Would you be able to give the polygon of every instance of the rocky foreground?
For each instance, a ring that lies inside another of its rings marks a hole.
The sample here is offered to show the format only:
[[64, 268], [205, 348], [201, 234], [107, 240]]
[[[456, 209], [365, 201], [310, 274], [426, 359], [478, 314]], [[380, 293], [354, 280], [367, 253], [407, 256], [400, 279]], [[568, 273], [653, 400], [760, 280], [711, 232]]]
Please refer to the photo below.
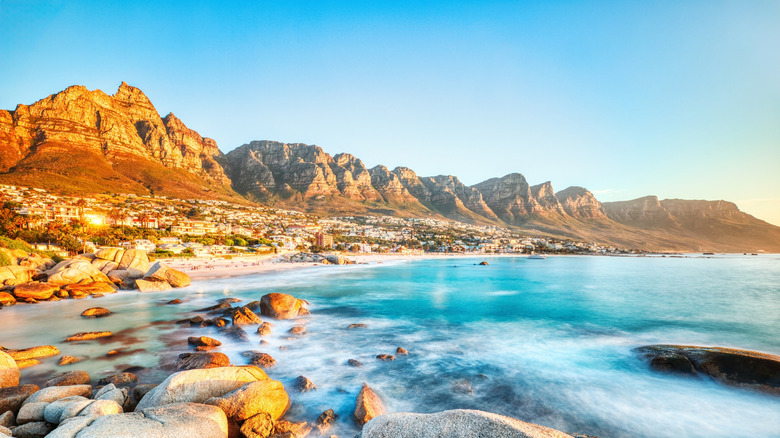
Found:
[[[386, 414], [380, 394], [364, 383], [356, 398], [352, 418], [340, 418], [329, 408], [311, 422], [288, 415], [291, 404], [288, 391], [306, 392], [316, 390], [316, 384], [304, 376], [299, 376], [289, 388], [268, 376], [264, 370], [276, 366], [275, 360], [269, 354], [257, 351], [246, 351], [249, 364], [233, 366], [225, 354], [211, 351], [222, 344], [219, 340], [203, 336], [195, 336], [187, 339], [194, 352], [179, 355], [169, 375], [159, 384], [143, 382], [132, 372], [122, 372], [97, 379], [83, 371], [67, 371], [53, 375], [41, 386], [21, 383], [18, 364], [27, 360], [60, 354], [55, 346], [42, 346], [16, 350], [0, 348], [0, 436], [27, 437], [204, 437], [293, 438], [327, 436], [336, 422], [349, 422], [362, 428], [361, 437], [447, 436], [452, 437], [572, 437], [562, 432], [481, 411], [449, 411], [430, 415], [408, 414]], [[222, 299], [215, 305], [197, 311], [213, 317], [196, 316], [179, 322], [195, 327], [217, 326], [225, 336], [246, 337], [248, 327], [255, 327], [261, 337], [270, 333], [274, 324], [260, 318], [293, 319], [297, 322], [288, 332], [291, 336], [305, 336], [306, 301], [284, 294], [272, 293], [244, 306], [233, 307], [234, 299]], [[111, 315], [109, 309], [93, 308], [81, 315], [85, 317], [103, 317]], [[83, 340], [103, 336], [97, 332], [79, 334]], [[394, 356], [380, 355], [376, 359], [393, 360]], [[398, 348], [396, 355], [409, 354], [404, 348]], [[359, 329], [362, 324], [355, 324], [347, 329]]]
[[50, 259], [33, 256], [16, 257], [15, 265], [0, 267], [0, 308], [18, 303], [37, 303], [43, 301], [56, 301], [62, 299], [79, 299], [89, 297], [98, 297], [116, 292], [120, 289], [136, 289], [141, 292], [163, 291], [190, 285], [190, 279], [188, 275], [167, 266], [160, 261], [151, 264], [146, 252], [140, 250], [113, 248], [104, 248], [94, 253], [83, 254], [56, 264]]

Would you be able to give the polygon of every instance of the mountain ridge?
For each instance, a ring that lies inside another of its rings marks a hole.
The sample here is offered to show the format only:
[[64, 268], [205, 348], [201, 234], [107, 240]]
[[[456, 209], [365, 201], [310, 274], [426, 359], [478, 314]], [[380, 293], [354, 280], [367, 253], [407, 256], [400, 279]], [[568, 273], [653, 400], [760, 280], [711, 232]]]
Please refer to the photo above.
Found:
[[391, 170], [381, 164], [368, 169], [359, 158], [347, 153], [329, 154], [319, 146], [266, 140], [249, 142], [225, 154], [218, 147], [216, 142], [187, 127], [173, 112], [162, 118], [143, 91], [122, 82], [113, 95], [76, 85], [29, 105], [20, 104], [13, 110], [0, 110], [0, 183], [24, 185], [74, 192], [121, 192], [201, 198], [244, 200], [326, 214], [384, 214], [412, 217], [438, 217], [480, 225], [505, 226], [526, 231], [650, 250], [676, 251], [723, 250], [744, 252], [760, 249], [780, 252], [780, 229], [740, 211], [735, 204], [725, 201], [660, 200], [653, 196], [626, 201], [602, 203], [586, 188], [573, 186], [556, 192], [550, 180], [531, 186], [521, 173], [513, 173], [468, 186], [452, 175], [420, 176], [404, 166]]

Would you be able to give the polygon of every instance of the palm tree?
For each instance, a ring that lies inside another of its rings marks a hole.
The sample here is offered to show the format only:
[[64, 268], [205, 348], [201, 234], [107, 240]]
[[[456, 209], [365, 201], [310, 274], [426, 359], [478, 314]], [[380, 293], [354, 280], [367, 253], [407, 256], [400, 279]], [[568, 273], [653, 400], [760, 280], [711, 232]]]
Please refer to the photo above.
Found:
[[124, 234], [124, 229], [125, 221], [127, 214], [122, 209], [117, 208], [111, 209], [108, 213], [108, 217], [113, 221], [115, 226], [121, 221], [122, 234]]

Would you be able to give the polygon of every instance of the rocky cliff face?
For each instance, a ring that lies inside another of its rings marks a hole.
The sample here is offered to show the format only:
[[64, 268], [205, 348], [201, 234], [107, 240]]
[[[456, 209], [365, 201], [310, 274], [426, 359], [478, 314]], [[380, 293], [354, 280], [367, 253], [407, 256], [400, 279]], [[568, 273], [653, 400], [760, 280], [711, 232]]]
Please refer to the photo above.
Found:
[[602, 204], [607, 215], [611, 219], [622, 224], [644, 228], [679, 228], [680, 224], [661, 204], [656, 196], [648, 196], [628, 201], [608, 202]]
[[[13, 182], [15, 178], [11, 174], [32, 180], [70, 182], [70, 188], [95, 187], [97, 178], [101, 180], [98, 185], [107, 189], [180, 194], [184, 193], [195, 194], [215, 191], [228, 195], [232, 194], [222, 167], [219, 163], [223, 158], [214, 141], [203, 137], [188, 128], [171, 113], [163, 120], [148, 98], [138, 89], [123, 82], [114, 95], [108, 95], [99, 90], [91, 91], [82, 86], [73, 86], [28, 106], [21, 104], [12, 111], [0, 111], [0, 145], [2, 152], [0, 167], [4, 181]], [[172, 176], [159, 175], [165, 169], [175, 170]], [[172, 187], [166, 179], [172, 179], [177, 182]]]
[[493, 178], [472, 186], [481, 193], [486, 204], [501, 220], [510, 225], [521, 225], [527, 222], [533, 212], [540, 209], [538, 203], [531, 193], [531, 189], [524, 176], [518, 173], [513, 173], [500, 178]]
[[560, 191], [555, 194], [566, 214], [578, 219], [595, 220], [601, 220], [608, 219], [601, 204], [590, 191], [582, 187], [572, 186]]

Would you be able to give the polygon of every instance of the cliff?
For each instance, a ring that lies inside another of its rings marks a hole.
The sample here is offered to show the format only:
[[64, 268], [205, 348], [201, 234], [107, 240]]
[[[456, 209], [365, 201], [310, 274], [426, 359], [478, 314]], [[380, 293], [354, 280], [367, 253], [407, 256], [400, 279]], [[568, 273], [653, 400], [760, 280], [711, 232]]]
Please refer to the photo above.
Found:
[[123, 82], [115, 94], [109, 95], [99, 90], [91, 91], [82, 86], [74, 86], [29, 105], [19, 104], [14, 111], [0, 111], [0, 183], [38, 186], [68, 192], [130, 192], [144, 194], [150, 193], [189, 197], [235, 197], [221, 163], [224, 159], [215, 142], [188, 128], [171, 113], [163, 119], [143, 92]]

